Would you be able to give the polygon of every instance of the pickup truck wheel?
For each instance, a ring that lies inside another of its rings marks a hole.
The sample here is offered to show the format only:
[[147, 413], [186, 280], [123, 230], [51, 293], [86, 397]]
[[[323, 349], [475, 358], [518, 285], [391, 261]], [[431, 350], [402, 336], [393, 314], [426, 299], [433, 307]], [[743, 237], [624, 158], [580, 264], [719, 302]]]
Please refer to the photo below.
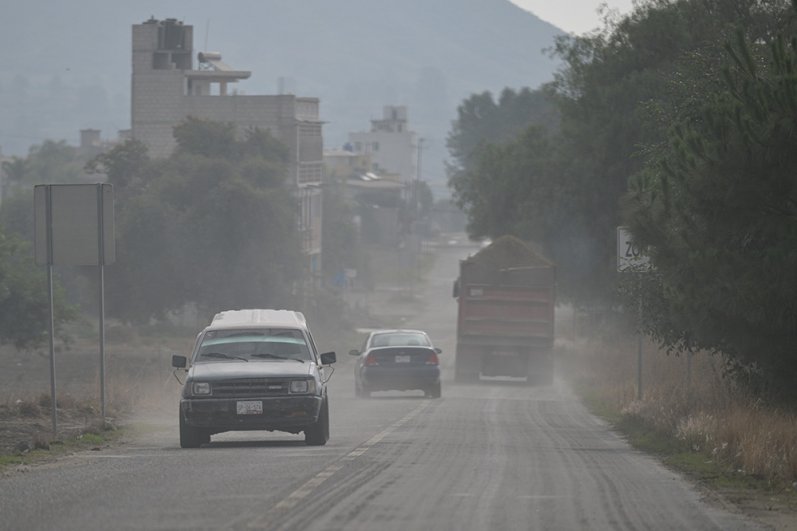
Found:
[[313, 425], [304, 430], [305, 436], [305, 444], [311, 446], [321, 446], [325, 445], [329, 438], [329, 416], [327, 399], [324, 399], [318, 419]]
[[209, 442], [210, 438], [210, 434], [203, 434], [197, 429], [187, 425], [184, 420], [181, 410], [179, 413], [179, 422], [180, 444], [181, 448], [197, 448], [204, 442]]

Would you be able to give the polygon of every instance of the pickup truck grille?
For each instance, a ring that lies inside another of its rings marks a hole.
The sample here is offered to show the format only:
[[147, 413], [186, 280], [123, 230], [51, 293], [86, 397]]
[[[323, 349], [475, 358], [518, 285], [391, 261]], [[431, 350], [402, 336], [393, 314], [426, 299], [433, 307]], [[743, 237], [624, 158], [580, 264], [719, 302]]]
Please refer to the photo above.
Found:
[[212, 397], [219, 397], [244, 398], [249, 397], [276, 396], [287, 395], [289, 391], [289, 380], [259, 379], [242, 379], [240, 380], [233, 380], [213, 382], [212, 387]]

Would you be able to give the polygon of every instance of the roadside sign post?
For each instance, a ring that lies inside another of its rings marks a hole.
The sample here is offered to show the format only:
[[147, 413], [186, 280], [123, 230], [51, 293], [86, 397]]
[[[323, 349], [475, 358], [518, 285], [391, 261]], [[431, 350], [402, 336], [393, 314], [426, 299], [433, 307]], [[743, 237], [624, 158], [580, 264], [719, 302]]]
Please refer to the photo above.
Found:
[[[51, 261], [48, 257], [47, 263], [49, 314], [49, 354], [51, 398], [51, 415], [53, 434], [57, 436], [57, 410], [56, 387], [56, 371], [54, 355], [54, 311], [53, 288], [53, 266]], [[45, 205], [45, 223], [48, 236], [46, 243], [47, 257], [52, 256], [52, 219], [51, 196], [49, 188], [47, 189], [44, 197]]]
[[[651, 266], [648, 255], [644, 251], [634, 244], [629, 231], [626, 227], [617, 227], [617, 271], [623, 273], [630, 272], [641, 273], [650, 271]], [[637, 352], [637, 399], [642, 400], [643, 388], [642, 370], [643, 364], [643, 340], [641, 331], [643, 306], [641, 297], [640, 296], [638, 308], [638, 322], [639, 326]]]
[[99, 265], [100, 389], [101, 411], [104, 421], [106, 413], [104, 302], [104, 266], [115, 262], [115, 248], [113, 216], [113, 188], [111, 184], [92, 184], [35, 185], [34, 190], [34, 233], [35, 263], [48, 266], [48, 283], [50, 312], [49, 335], [52, 414], [53, 433], [57, 435], [57, 414], [54, 345], [54, 309], [52, 273], [54, 265]]

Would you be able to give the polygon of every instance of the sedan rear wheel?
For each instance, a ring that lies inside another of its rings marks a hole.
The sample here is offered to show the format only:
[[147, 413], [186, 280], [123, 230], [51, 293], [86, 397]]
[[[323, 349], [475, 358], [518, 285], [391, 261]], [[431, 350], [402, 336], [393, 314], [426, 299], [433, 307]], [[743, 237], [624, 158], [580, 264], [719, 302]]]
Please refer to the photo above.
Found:
[[437, 398], [441, 398], [441, 382], [437, 382], [437, 383], [432, 385], [427, 391], [426, 394], [428, 397], [436, 399]]

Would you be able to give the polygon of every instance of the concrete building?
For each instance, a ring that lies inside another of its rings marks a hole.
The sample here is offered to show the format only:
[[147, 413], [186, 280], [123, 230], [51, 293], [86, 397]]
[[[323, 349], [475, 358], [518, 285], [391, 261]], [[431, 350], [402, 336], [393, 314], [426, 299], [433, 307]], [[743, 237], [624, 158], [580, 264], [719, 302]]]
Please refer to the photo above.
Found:
[[370, 156], [363, 153], [355, 153], [352, 149], [345, 148], [343, 149], [325, 150], [324, 154], [325, 170], [325, 175], [328, 181], [343, 181], [357, 175], [366, 173], [371, 171], [372, 165]]
[[401, 181], [397, 174], [378, 174], [372, 171], [372, 162], [369, 153], [355, 153], [349, 144], [342, 150], [329, 150], [324, 153], [326, 167], [325, 174], [328, 178], [327, 186], [335, 186], [354, 210], [359, 239], [362, 243], [392, 246], [399, 245], [401, 232], [400, 215], [401, 198], [406, 194], [408, 184]]
[[303, 237], [303, 250], [308, 257], [311, 274], [318, 273], [320, 266], [321, 240], [321, 185], [323, 178], [323, 143], [318, 98], [301, 98], [291, 94], [267, 95], [242, 95], [231, 89], [234, 84], [250, 76], [250, 72], [234, 69], [222, 61], [220, 52], [201, 52], [197, 54], [197, 67], [194, 68], [193, 43], [193, 27], [174, 19], [159, 20], [151, 19], [133, 26], [132, 37], [131, 136], [145, 144], [153, 157], [169, 156], [176, 146], [172, 128], [189, 116], [196, 118], [235, 124], [240, 132], [256, 127], [268, 130], [288, 147], [290, 154], [290, 180], [299, 201], [298, 223]]
[[371, 130], [367, 132], [357, 132], [349, 134], [349, 142], [352, 146], [355, 153], [369, 154], [372, 164], [371, 171], [382, 174], [397, 174], [403, 182], [409, 182], [419, 178], [417, 167], [417, 159], [418, 141], [416, 133], [408, 129], [407, 108], [403, 106], [384, 106], [382, 119], [371, 120]]

